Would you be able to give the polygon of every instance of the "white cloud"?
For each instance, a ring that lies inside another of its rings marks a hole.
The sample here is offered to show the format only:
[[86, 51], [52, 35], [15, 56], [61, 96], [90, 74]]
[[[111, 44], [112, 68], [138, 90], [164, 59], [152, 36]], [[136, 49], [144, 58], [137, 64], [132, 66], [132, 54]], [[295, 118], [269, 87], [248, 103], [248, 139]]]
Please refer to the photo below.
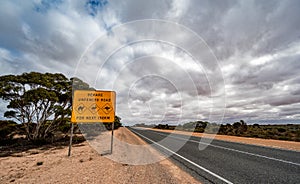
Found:
[[[87, 1], [68, 1], [2, 1], [0, 9], [0, 59], [1, 65], [0, 74], [17, 74], [30, 71], [51, 72], [61, 72], [71, 77], [75, 74], [91, 85], [103, 89], [118, 89], [118, 113], [124, 121], [133, 122], [174, 121], [186, 121], [199, 118], [207, 119], [213, 105], [219, 107], [224, 102], [218, 97], [223, 90], [220, 72], [224, 74], [227, 103], [226, 119], [247, 119], [251, 120], [270, 119], [300, 119], [296, 110], [300, 105], [299, 99], [300, 83], [299, 73], [300, 45], [299, 35], [300, 23], [298, 16], [300, 10], [299, 1], [237, 1], [156, 0], [99, 1], [99, 6], [86, 5]], [[142, 19], [159, 19], [177, 22], [194, 31], [204, 39], [214, 52], [220, 62], [221, 71], [216, 66], [209, 52], [199, 45], [203, 44], [196, 41], [194, 36], [181, 32], [184, 28], [168, 27], [162, 23], [162, 27], [151, 27], [155, 24], [143, 25], [138, 29], [130, 24], [114, 32], [114, 27], [127, 22]], [[95, 40], [98, 46], [91, 50], [78, 66], [77, 63], [85, 50]], [[130, 43], [148, 36], [157, 38], [157, 42], [146, 41]], [[101, 67], [103, 58], [111, 54], [106, 63]], [[203, 59], [197, 61], [189, 55], [191, 53]], [[215, 114], [222, 114], [218, 109], [214, 109]], [[186, 53], [182, 48], [191, 52]]]
[[171, 4], [171, 8], [170, 9], [167, 13], [166, 17], [169, 19], [174, 20], [172, 21], [179, 19], [180, 19], [185, 15], [188, 10], [190, 4], [190, 0], [173, 0]]
[[291, 57], [296, 56], [300, 54], [300, 43], [293, 43], [292, 46], [289, 47], [283, 50], [281, 50], [272, 54], [268, 54], [254, 59], [250, 61], [250, 64], [255, 65], [264, 65], [275, 60], [279, 60], [284, 58], [287, 57]]

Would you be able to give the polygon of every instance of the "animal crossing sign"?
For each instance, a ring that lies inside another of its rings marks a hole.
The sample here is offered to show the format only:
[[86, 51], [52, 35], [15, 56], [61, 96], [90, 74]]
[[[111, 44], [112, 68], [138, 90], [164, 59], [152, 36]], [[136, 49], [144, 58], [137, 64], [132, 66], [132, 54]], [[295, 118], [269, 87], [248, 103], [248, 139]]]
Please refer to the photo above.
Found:
[[116, 95], [114, 91], [102, 91], [80, 90], [76, 90], [74, 93], [73, 99], [72, 110], [71, 122], [76, 123], [84, 123], [97, 122], [110, 123], [114, 122], [115, 114], [115, 103]]

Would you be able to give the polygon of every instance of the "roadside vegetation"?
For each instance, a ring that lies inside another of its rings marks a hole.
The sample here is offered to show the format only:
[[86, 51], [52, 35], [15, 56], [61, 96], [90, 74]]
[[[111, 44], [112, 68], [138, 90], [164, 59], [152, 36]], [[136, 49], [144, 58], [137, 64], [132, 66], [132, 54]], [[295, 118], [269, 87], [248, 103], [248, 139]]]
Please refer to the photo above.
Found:
[[[89, 89], [94, 90], [88, 84], [77, 78], [68, 78], [61, 74], [31, 72], [18, 75], [10, 75], [0, 76], [0, 99], [8, 104], [7, 107], [8, 110], [3, 115], [11, 120], [0, 120], [0, 146], [1, 150], [6, 146], [12, 147], [17, 145], [22, 146], [27, 144], [38, 145], [47, 144], [60, 141], [67, 142], [70, 130], [70, 121], [72, 105], [72, 89]], [[135, 126], [148, 127], [160, 129], [177, 130], [212, 133], [217, 133], [223, 135], [250, 137], [283, 140], [300, 141], [300, 125], [286, 124], [288, 125], [260, 125], [258, 124], [248, 125], [242, 120], [229, 124], [225, 124], [219, 125], [204, 121], [189, 122], [176, 127], [168, 124], [151, 125], [141, 124]], [[120, 117], [116, 116], [115, 121], [115, 128], [122, 126]], [[78, 126], [75, 126], [75, 133], [81, 134]], [[111, 124], [107, 123], [105, 126], [108, 130], [111, 129]], [[77, 139], [75, 135], [75, 143]], [[84, 138], [77, 138], [79, 140]]]
[[189, 122], [182, 125], [177, 126], [173, 126], [166, 124], [159, 124], [153, 127], [157, 129], [161, 129], [174, 130], [176, 127], [176, 130], [188, 131], [192, 131], [202, 133], [216, 133], [220, 135], [240, 136], [245, 137], [261, 138], [268, 139], [284, 140], [295, 141], [300, 141], [300, 125], [295, 124], [277, 125], [258, 125], [260, 124], [247, 125], [245, 121], [241, 120], [232, 124], [225, 124], [220, 125], [213, 123], [202, 121]]
[[[45, 73], [32, 72], [19, 75], [10, 75], [0, 76], [0, 99], [8, 104], [7, 107], [8, 110], [2, 115], [11, 120], [0, 120], [0, 145], [1, 151], [6, 146], [42, 145], [60, 141], [67, 141], [69, 134], [71, 125], [70, 122], [72, 106], [72, 91], [77, 89], [94, 90], [88, 84], [77, 78], [71, 78], [69, 79], [62, 74], [58, 73]], [[121, 127], [121, 118], [116, 116], [115, 121], [115, 128]], [[104, 124], [107, 129], [111, 129], [111, 124], [109, 123]], [[75, 133], [81, 133], [77, 126], [75, 126]]]

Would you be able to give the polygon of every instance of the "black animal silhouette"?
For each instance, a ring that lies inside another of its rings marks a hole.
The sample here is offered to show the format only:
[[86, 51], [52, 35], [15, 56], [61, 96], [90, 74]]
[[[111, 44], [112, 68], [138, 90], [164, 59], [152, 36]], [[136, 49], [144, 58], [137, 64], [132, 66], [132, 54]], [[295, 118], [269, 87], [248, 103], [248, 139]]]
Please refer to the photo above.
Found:
[[93, 110], [97, 110], [95, 109], [98, 107], [94, 106], [90, 108]]
[[83, 111], [84, 110], [84, 106], [80, 106], [76, 109], [79, 111]]
[[107, 106], [103, 108], [106, 110], [109, 111], [110, 109], [111, 108]]

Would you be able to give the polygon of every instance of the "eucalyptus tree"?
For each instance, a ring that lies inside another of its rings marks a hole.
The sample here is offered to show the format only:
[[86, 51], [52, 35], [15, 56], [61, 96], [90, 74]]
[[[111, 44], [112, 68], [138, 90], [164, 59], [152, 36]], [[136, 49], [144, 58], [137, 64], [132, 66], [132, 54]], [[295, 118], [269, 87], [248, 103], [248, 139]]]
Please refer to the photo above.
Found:
[[0, 76], [0, 98], [9, 103], [7, 107], [9, 110], [4, 113], [4, 116], [8, 118], [12, 118], [23, 124], [25, 128], [26, 135], [29, 140], [45, 139], [47, 136], [52, 134], [57, 128], [70, 120], [72, 103], [71, 105], [72, 97], [72, 87], [79, 89], [86, 89], [90, 86], [77, 78], [68, 79], [63, 74], [55, 73], [56, 74], [46, 73], [31, 72], [29, 73], [24, 73], [20, 75], [10, 75]]

